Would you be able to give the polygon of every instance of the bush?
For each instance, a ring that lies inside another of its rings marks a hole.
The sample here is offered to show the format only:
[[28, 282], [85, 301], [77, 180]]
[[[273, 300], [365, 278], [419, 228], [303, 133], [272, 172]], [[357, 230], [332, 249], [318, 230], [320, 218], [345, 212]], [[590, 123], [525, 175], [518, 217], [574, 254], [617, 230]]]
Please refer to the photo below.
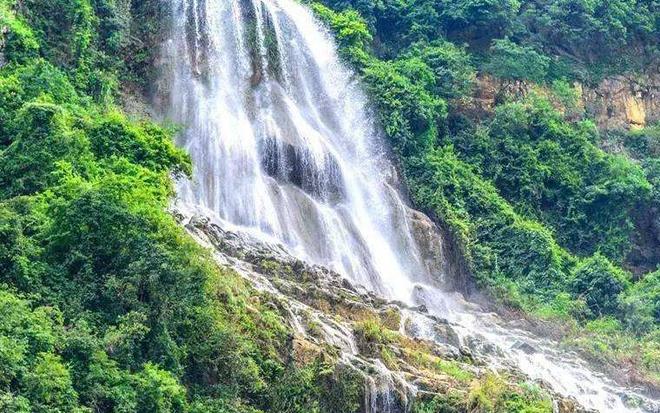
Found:
[[454, 145], [463, 160], [477, 167], [482, 176], [492, 181], [501, 195], [515, 207], [516, 211], [530, 219], [539, 220], [552, 229], [560, 245], [577, 254], [588, 255], [598, 251], [621, 263], [630, 249], [634, 228], [631, 214], [648, 196], [651, 185], [638, 165], [620, 157], [607, 154], [593, 144], [597, 136], [591, 125], [584, 123], [573, 124], [565, 121], [546, 99], [532, 96], [521, 102], [503, 104], [497, 107], [494, 118], [481, 127], [451, 135], [447, 140]]
[[5, 32], [0, 39], [0, 56], [4, 56], [7, 61], [14, 62], [23, 63], [31, 58], [38, 57], [39, 42], [30, 26], [25, 23], [21, 18], [17, 17], [12, 9], [16, 3], [6, 0], [0, 3], [0, 26]]
[[89, 0], [25, 0], [23, 10], [27, 21], [37, 35], [40, 43], [42, 54], [49, 60], [60, 66], [73, 67], [87, 54], [94, 37], [94, 31], [97, 21]]
[[367, 86], [379, 109], [379, 116], [394, 149], [404, 156], [411, 156], [423, 153], [428, 150], [435, 141], [438, 131], [438, 122], [446, 116], [446, 107], [445, 102], [431, 95], [424, 89], [424, 85], [415, 82], [399, 73], [395, 65], [389, 62], [373, 62], [364, 71], [364, 76]]
[[191, 175], [192, 167], [189, 157], [171, 145], [171, 139], [172, 131], [158, 127], [148, 122], [139, 123], [131, 122], [123, 115], [118, 112], [112, 112], [102, 117], [98, 117], [89, 127], [87, 132], [91, 143], [91, 149], [98, 158], [124, 157], [132, 162], [156, 171], [171, 170], [177, 175]]
[[63, 103], [74, 104], [79, 103], [80, 99], [65, 74], [48, 63], [42, 60], [35, 60], [28, 64], [17, 66], [9, 66], [0, 70], [0, 149], [10, 144], [19, 132], [14, 124], [17, 120], [19, 109], [26, 103], [44, 95], [48, 96], [47, 100], [53, 103]]
[[572, 290], [576, 297], [584, 300], [594, 316], [601, 316], [618, 314], [619, 310], [619, 304], [618, 297], [630, 285], [629, 276], [622, 270], [616, 267], [606, 258], [599, 254], [594, 255], [594, 256], [584, 260], [577, 265], [573, 273], [570, 285]]
[[503, 378], [494, 374], [487, 374], [478, 381], [474, 382], [468, 396], [469, 397], [468, 406], [469, 411], [483, 411], [497, 413], [549, 413], [553, 411], [551, 400], [543, 395], [539, 388], [534, 385], [521, 385], [520, 389], [516, 389], [506, 383]]
[[[429, 83], [428, 91], [444, 99], [463, 99], [471, 93], [475, 82], [476, 73], [469, 55], [465, 50], [445, 41], [436, 41], [429, 44], [423, 43], [418, 43], [412, 46], [410, 50], [399, 59], [404, 65], [407, 59], [418, 58], [427, 65], [432, 77]], [[405, 75], [411, 79], [415, 79], [415, 72], [409, 72]]]
[[5, 396], [0, 401], [0, 405], [9, 409], [15, 408], [19, 411], [45, 412], [58, 411], [78, 411], [78, 396], [73, 387], [70, 372], [56, 352], [61, 345], [64, 331], [61, 318], [57, 311], [46, 307], [32, 309], [30, 303], [3, 289], [0, 289], [0, 377]]
[[440, 2], [442, 13], [441, 18], [446, 31], [451, 38], [461, 41], [470, 41], [478, 47], [487, 43], [492, 39], [507, 35], [515, 23], [515, 17], [521, 7], [521, 2], [514, 0], [499, 1], [495, 0], [461, 0], [457, 1], [444, 0]]
[[0, 198], [10, 198], [15, 196], [32, 194], [54, 183], [57, 178], [55, 173], [63, 162], [69, 164], [79, 172], [85, 174], [91, 160], [91, 154], [89, 150], [89, 143], [73, 125], [74, 120], [72, 114], [61, 107], [51, 103], [37, 101], [26, 104], [18, 113], [15, 119], [15, 127], [19, 130], [14, 140], [10, 146], [0, 154]]
[[521, 46], [507, 39], [499, 39], [494, 41], [490, 51], [490, 58], [487, 64], [484, 65], [483, 69], [499, 78], [515, 80], [529, 80], [535, 82], [543, 82], [547, 75], [550, 59], [532, 48], [531, 47]]
[[639, 334], [645, 334], [660, 326], [660, 269], [645, 275], [641, 280], [637, 282], [620, 297], [621, 305], [623, 309], [622, 318], [627, 328], [634, 333]]

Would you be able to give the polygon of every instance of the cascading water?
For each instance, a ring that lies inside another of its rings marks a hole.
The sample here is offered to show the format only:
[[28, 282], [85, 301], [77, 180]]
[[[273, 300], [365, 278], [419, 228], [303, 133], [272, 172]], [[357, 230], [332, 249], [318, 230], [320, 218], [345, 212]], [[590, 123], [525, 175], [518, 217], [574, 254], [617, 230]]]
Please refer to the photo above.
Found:
[[408, 230], [403, 205], [394, 191], [385, 184], [389, 167], [377, 149], [384, 146], [379, 142], [359, 89], [351, 80], [351, 75], [339, 62], [333, 44], [304, 7], [294, 2], [234, 0], [191, 0], [174, 2], [176, 28], [170, 46], [176, 64], [170, 84], [174, 118], [187, 126], [180, 142], [192, 156], [195, 167], [194, 180], [179, 187], [184, 203], [204, 207], [229, 223], [281, 242], [306, 259], [326, 265], [381, 293], [407, 300], [412, 290], [407, 274], [424, 274]]
[[[392, 170], [366, 101], [352, 73], [341, 64], [331, 38], [305, 7], [292, 0], [172, 0], [173, 30], [165, 48], [170, 117], [185, 127], [179, 142], [190, 153], [194, 166], [193, 180], [179, 183], [179, 203], [186, 208], [200, 209], [231, 227], [284, 245], [297, 256], [324, 265], [389, 298], [411, 303], [420, 302], [420, 284], [425, 284], [423, 302], [437, 314], [459, 324], [465, 336], [478, 335], [501, 347], [509, 359], [532, 377], [541, 377], [587, 406], [614, 412], [637, 411], [624, 405], [616, 387], [573, 360], [567, 359], [522, 333], [505, 330], [487, 321], [488, 317], [466, 309], [437, 288], [427, 286], [440, 277], [420, 258], [404, 203], [390, 184]], [[514, 349], [513, 343], [532, 340], [539, 351], [532, 357]]]

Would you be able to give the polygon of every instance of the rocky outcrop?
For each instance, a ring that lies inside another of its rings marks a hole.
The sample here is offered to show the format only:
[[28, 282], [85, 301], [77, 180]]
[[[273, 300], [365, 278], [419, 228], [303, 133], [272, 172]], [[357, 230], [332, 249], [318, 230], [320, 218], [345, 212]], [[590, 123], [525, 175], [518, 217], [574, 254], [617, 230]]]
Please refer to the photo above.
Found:
[[[445, 279], [449, 269], [443, 264], [447, 261], [444, 259], [445, 251], [445, 242], [438, 226], [426, 215], [416, 210], [406, 207], [407, 220], [411, 227], [410, 233], [414, 238], [415, 244], [419, 249], [419, 253], [429, 274], [441, 274]], [[437, 280], [443, 283], [448, 283], [447, 279]]]
[[[615, 76], [606, 78], [596, 85], [589, 85], [578, 83], [574, 83], [578, 96], [577, 108], [584, 116], [595, 121], [597, 126], [602, 130], [619, 129], [638, 129], [660, 120], [660, 74], [655, 73], [633, 76]], [[482, 73], [477, 79], [475, 91], [472, 101], [464, 108], [476, 116], [485, 116], [492, 112], [496, 105], [510, 98], [521, 98], [535, 90], [544, 93], [549, 92], [538, 85], [525, 81], [502, 80]], [[561, 103], [556, 102], [558, 108], [563, 110]]]
[[635, 77], [618, 76], [604, 79], [600, 84], [592, 88], [582, 86], [582, 100], [588, 117], [594, 119], [599, 127], [603, 129], [637, 129], [660, 120], [660, 75], [654, 74]]
[[6, 26], [0, 25], [0, 68], [1, 68], [7, 63], [6, 61], [6, 57], [4, 51], [5, 49], [6, 37], [9, 33], [9, 28]]
[[[269, 299], [288, 320], [292, 333], [289, 358], [297, 366], [307, 365], [321, 358], [326, 363], [335, 363], [346, 369], [344, 374], [356, 374], [364, 379], [364, 393], [360, 413], [407, 413], [417, 401], [428, 400], [463, 394], [465, 401], [473, 386], [496, 369], [512, 388], [527, 380], [521, 372], [504, 364], [497, 367], [487, 362], [487, 358], [497, 354], [497, 349], [491, 348], [478, 337], [466, 337], [458, 333], [452, 323], [427, 313], [425, 305], [410, 307], [398, 302], [390, 302], [345, 279], [341, 275], [321, 266], [309, 264], [291, 255], [281, 246], [263, 242], [245, 234], [226, 230], [206, 217], [186, 215], [178, 211], [172, 211], [173, 215], [200, 244], [212, 249], [217, 262], [236, 271], [249, 281], [255, 289], [267, 294]], [[587, 412], [571, 400], [555, 395], [548, 391], [558, 412]], [[416, 224], [428, 229], [426, 221], [421, 218]], [[419, 286], [419, 294], [423, 302], [424, 287]]]

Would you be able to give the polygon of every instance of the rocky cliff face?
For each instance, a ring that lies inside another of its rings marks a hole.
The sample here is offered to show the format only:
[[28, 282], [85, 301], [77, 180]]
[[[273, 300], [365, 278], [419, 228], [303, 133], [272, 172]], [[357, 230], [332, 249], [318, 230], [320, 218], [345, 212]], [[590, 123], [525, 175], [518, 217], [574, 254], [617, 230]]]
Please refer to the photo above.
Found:
[[[445, 320], [429, 315], [423, 306], [412, 308], [401, 303], [388, 301], [323, 267], [311, 265], [292, 256], [279, 246], [266, 244], [243, 234], [227, 231], [204, 216], [186, 216], [178, 211], [172, 211], [178, 220], [199, 243], [212, 249], [218, 262], [235, 270], [248, 280], [255, 289], [268, 293], [273, 303], [288, 320], [291, 328], [291, 362], [301, 366], [322, 358], [345, 369], [344, 377], [358, 376], [364, 382], [360, 413], [391, 413], [412, 411], [422, 403], [439, 400], [468, 408], [470, 397], [483, 386], [484, 381], [496, 379], [508, 392], [519, 393], [533, 382], [520, 372], [506, 364], [496, 367], [486, 361], [496, 350], [476, 336], [466, 339], [459, 338], [454, 325]], [[532, 384], [539, 388], [555, 411], [562, 413], [587, 412], [573, 400], [552, 394], [544, 383]], [[416, 221], [427, 233], [437, 229], [427, 227], [429, 218], [419, 217]], [[432, 340], [421, 338], [421, 330], [432, 331]], [[430, 254], [442, 254], [439, 249]]]
[[[593, 119], [600, 130], [623, 129], [638, 129], [660, 120], [660, 73], [651, 73], [635, 77], [621, 76], [610, 77], [603, 80], [597, 85], [591, 86], [578, 83], [574, 84], [578, 92], [578, 99], [577, 106], [586, 118]], [[523, 97], [536, 89], [543, 92], [543, 88], [525, 81], [507, 81], [494, 78], [488, 75], [480, 75], [477, 79], [477, 84], [470, 110], [482, 115], [491, 112], [497, 103], [509, 97]]]
[[4, 54], [5, 47], [6, 37], [9, 31], [9, 27], [0, 25], [0, 68], [1, 68], [6, 64], [6, 60], [5, 53]]
[[582, 91], [582, 103], [585, 107], [587, 116], [594, 119], [599, 127], [603, 129], [638, 129], [660, 120], [660, 75], [656, 73], [635, 78], [620, 76], [605, 79], [597, 86], [592, 88], [581, 86]]

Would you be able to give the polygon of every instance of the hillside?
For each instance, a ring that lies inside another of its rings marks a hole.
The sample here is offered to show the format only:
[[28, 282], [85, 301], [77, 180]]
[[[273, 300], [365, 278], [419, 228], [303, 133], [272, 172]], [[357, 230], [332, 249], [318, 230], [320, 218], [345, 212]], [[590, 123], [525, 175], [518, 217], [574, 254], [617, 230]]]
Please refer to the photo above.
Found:
[[398, 159], [414, 204], [435, 218], [460, 247], [475, 283], [504, 305], [560, 322], [567, 342], [578, 345], [597, 359], [621, 362], [657, 383], [658, 267], [659, 226], [657, 188], [658, 102], [656, 26], [657, 7], [647, 2], [631, 2], [587, 4], [571, 2], [567, 10], [558, 2], [418, 2], [404, 3], [327, 3], [340, 13], [320, 5], [315, 8], [338, 36], [345, 58], [360, 69]]
[[[341, 112], [329, 104], [292, 115], [282, 109], [321, 99], [312, 93], [287, 101], [287, 82], [304, 84], [329, 76], [311, 51], [301, 55], [301, 72], [287, 72], [284, 39], [308, 40], [273, 19], [303, 18], [284, 3], [237, 1], [249, 63], [238, 70], [253, 95], [240, 101], [250, 117], [261, 110], [277, 125], [265, 134], [309, 132], [295, 122], [314, 116], [327, 121], [319, 134], [341, 129], [363, 97], [369, 104], [363, 109], [385, 139], [377, 152], [391, 158], [394, 193], [377, 198], [361, 216], [372, 218], [403, 194], [390, 215], [404, 223], [389, 245], [363, 235], [390, 227], [363, 222], [369, 233], [340, 221], [272, 232], [280, 246], [240, 233], [227, 205], [249, 212], [253, 200], [213, 198], [202, 214], [177, 208], [185, 190], [195, 201], [222, 193], [222, 177], [247, 175], [248, 156], [240, 152], [234, 165], [211, 158], [214, 174], [198, 175], [209, 149], [186, 140], [225, 124], [203, 123], [186, 111], [223, 100], [232, 83], [211, 77], [215, 68], [231, 64], [211, 59], [221, 37], [205, 26], [216, 1], [0, 0], [0, 411], [15, 412], [501, 412], [582, 412], [581, 402], [553, 386], [553, 378], [533, 377], [493, 344], [490, 332], [515, 354], [544, 355], [561, 369], [565, 352], [581, 371], [605, 372], [626, 390], [617, 395], [626, 408], [655, 412], [660, 384], [660, 152], [659, 5], [652, 1], [330, 0], [302, 2], [325, 27], [308, 33], [332, 33], [351, 90], [339, 89], [348, 106]], [[299, 142], [288, 135], [260, 151], [259, 172], [300, 199], [298, 221], [347, 203], [337, 216], [343, 219], [359, 208], [351, 199], [365, 181], [341, 173], [352, 160], [323, 158], [324, 171], [313, 169], [314, 145], [302, 151]], [[406, 272], [430, 272], [409, 285], [416, 302], [402, 302], [381, 279], [369, 285], [394, 260], [369, 252], [384, 245], [415, 246], [396, 253]], [[480, 331], [468, 331], [457, 321], [433, 308], [435, 293], [482, 322]], [[301, 259], [285, 244], [298, 232], [321, 252], [313, 264]], [[352, 245], [331, 245], [318, 230], [357, 233]], [[326, 247], [360, 252], [358, 259], [322, 259]], [[234, 196], [267, 190], [236, 185], [225, 190]], [[187, 54], [172, 55], [178, 26]], [[350, 117], [352, 143], [367, 126]], [[181, 67], [192, 72], [186, 83], [176, 85]], [[273, 216], [297, 209], [284, 202]], [[209, 182], [202, 190], [184, 182]], [[235, 116], [228, 109], [211, 119]], [[239, 124], [231, 133], [245, 139]], [[220, 84], [217, 96], [204, 91]], [[185, 116], [177, 119], [172, 101]]]

